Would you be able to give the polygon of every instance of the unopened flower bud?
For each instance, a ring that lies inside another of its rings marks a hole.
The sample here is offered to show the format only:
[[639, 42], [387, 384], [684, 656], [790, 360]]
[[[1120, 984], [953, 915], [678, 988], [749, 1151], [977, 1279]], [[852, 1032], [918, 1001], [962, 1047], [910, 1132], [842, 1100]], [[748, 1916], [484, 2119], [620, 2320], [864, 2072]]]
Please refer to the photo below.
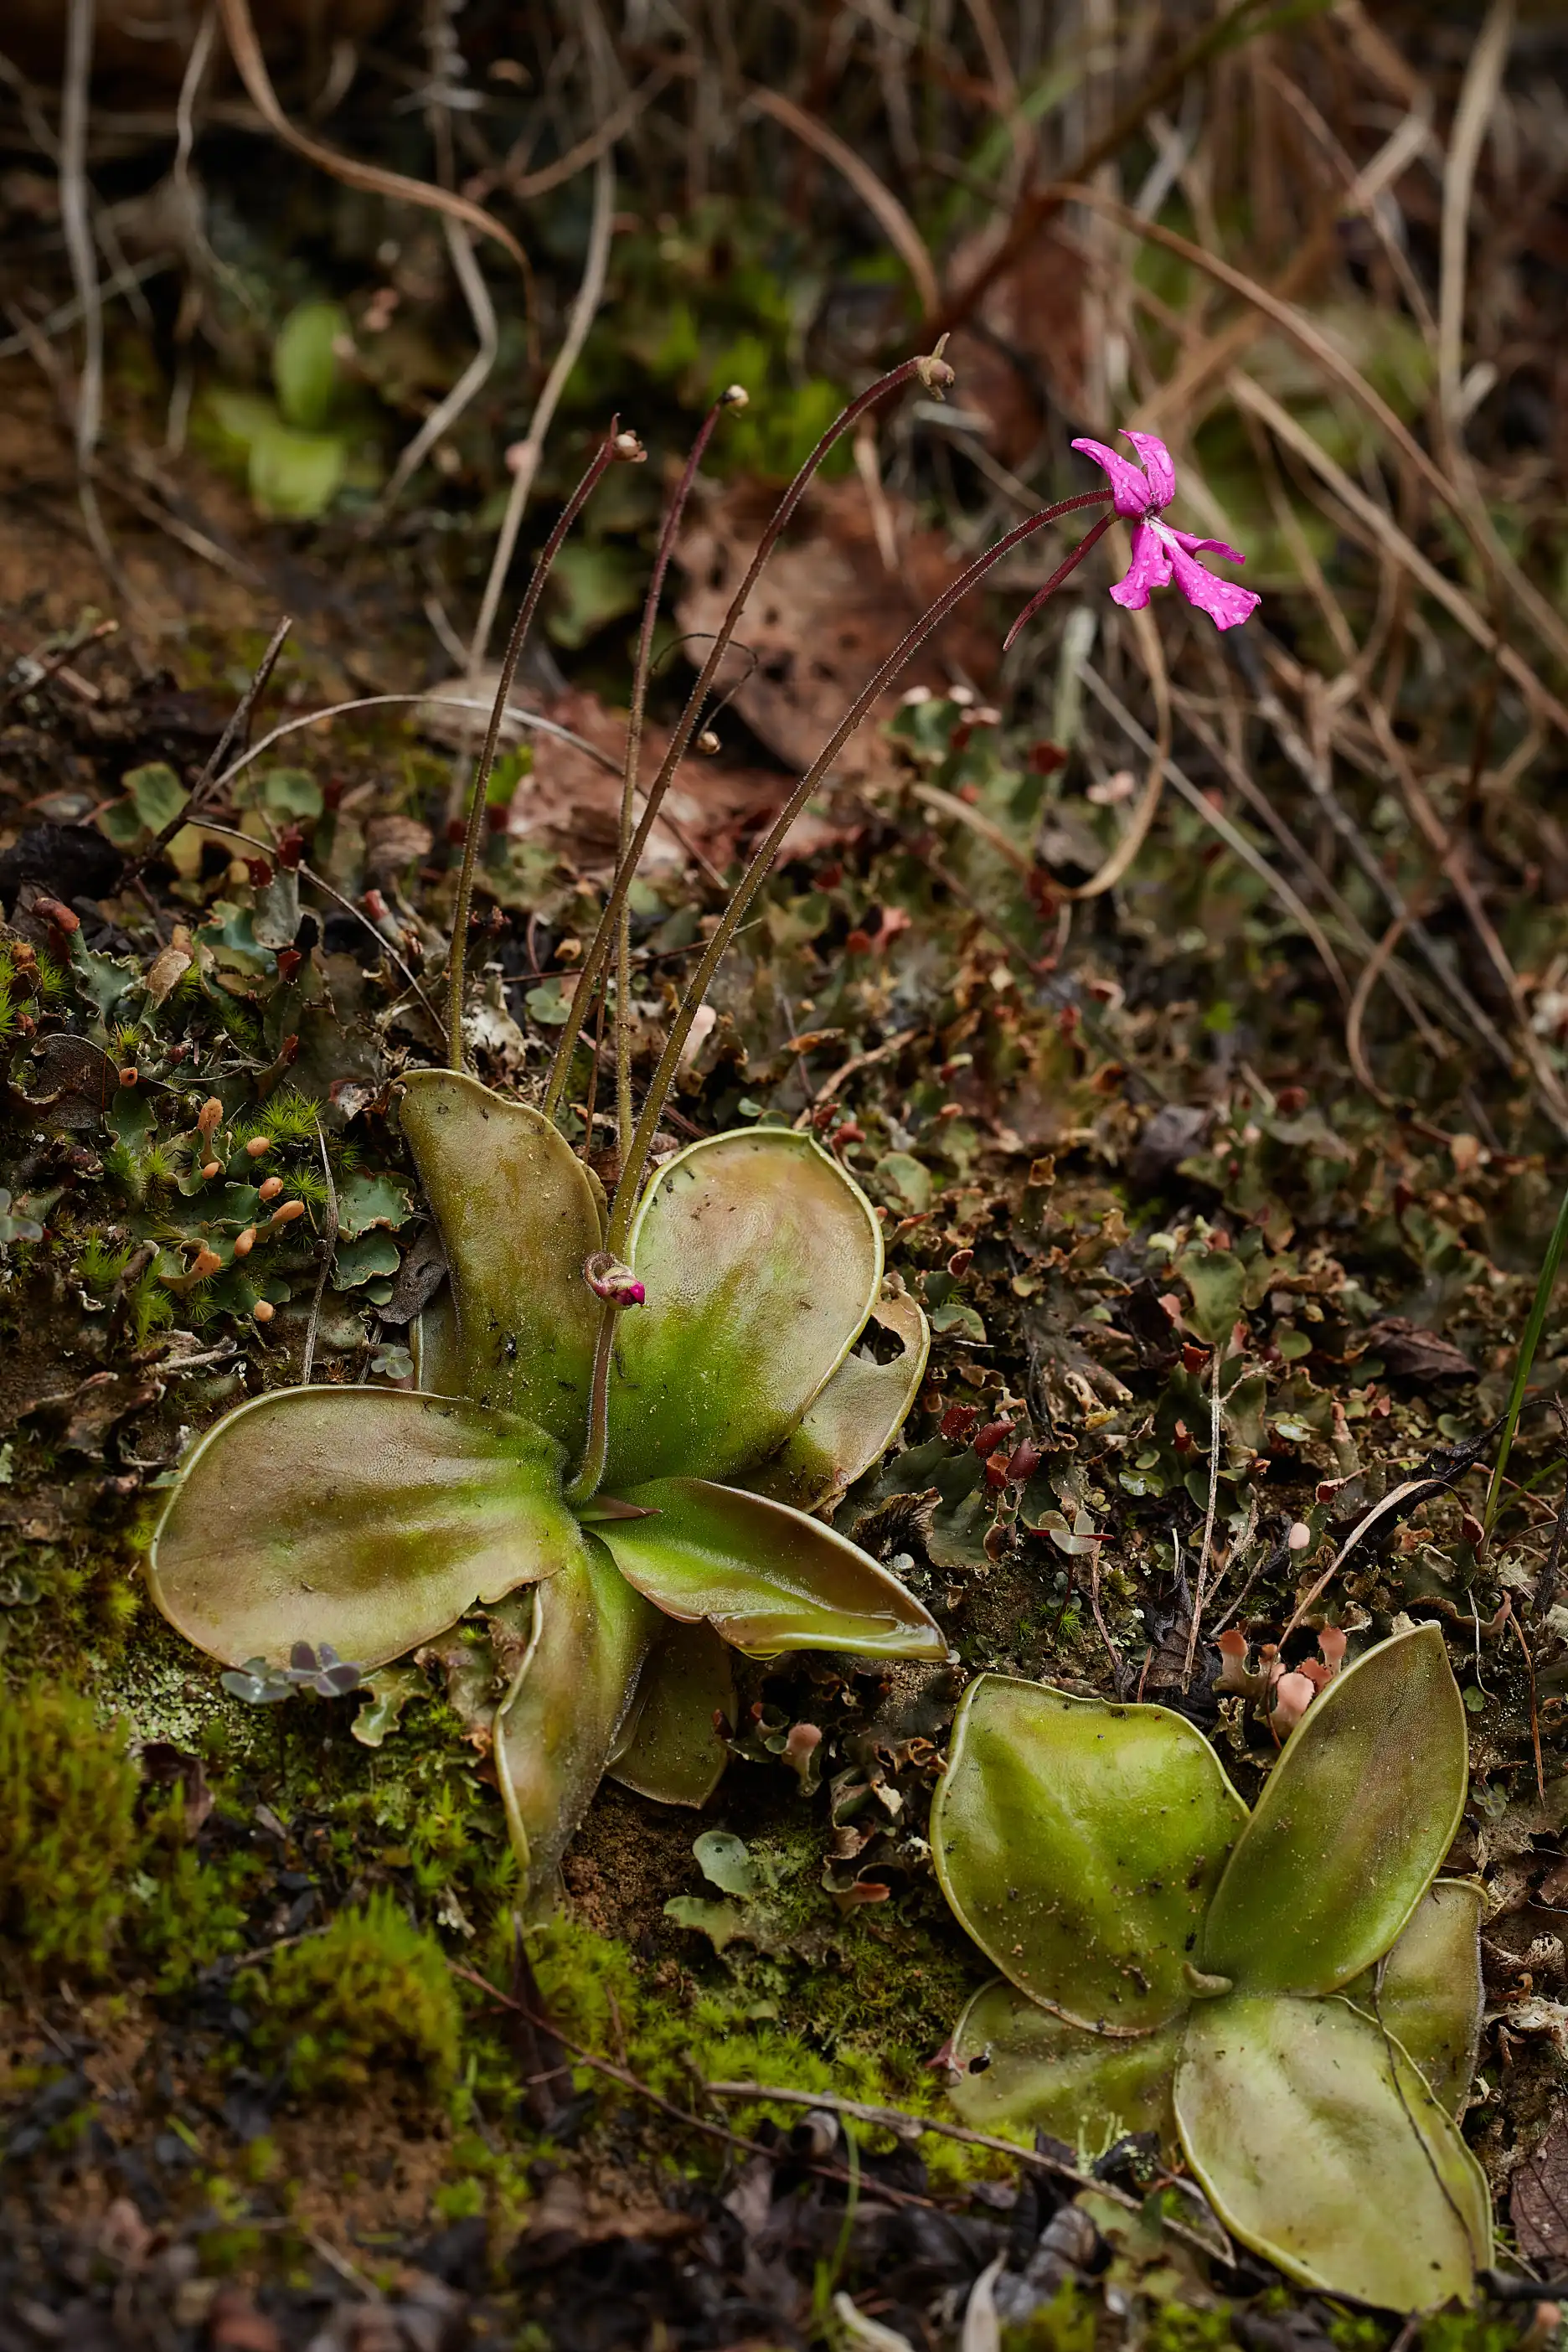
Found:
[[635, 431], [626, 430], [616, 434], [613, 445], [614, 456], [618, 461], [631, 463], [645, 463], [647, 453]]
[[1287, 1539], [1289, 1550], [1293, 1554], [1304, 1552], [1312, 1541], [1310, 1528], [1304, 1522], [1297, 1521], [1290, 1527]]
[[733, 382], [720, 396], [718, 405], [738, 410], [749, 405], [749, 394], [744, 386]]
[[704, 728], [696, 738], [695, 748], [699, 753], [710, 757], [716, 755], [721, 748], [720, 736], [710, 728]]
[[942, 357], [949, 337], [944, 333], [940, 339], [933, 352], [917, 362], [917, 372], [923, 387], [935, 398], [941, 400], [946, 388], [951, 386], [955, 380], [954, 369]]
[[251, 1310], [254, 1319], [258, 1324], [264, 1325], [270, 1322], [277, 1310], [271, 1302], [263, 1298], [258, 1300]]
[[584, 1278], [595, 1295], [618, 1307], [639, 1306], [645, 1302], [646, 1288], [630, 1269], [607, 1252], [600, 1251], [590, 1255], [584, 1266]]
[[268, 1202], [277, 1197], [283, 1188], [283, 1180], [279, 1177], [272, 1176], [266, 1179], [258, 1188], [258, 1198], [263, 1202]]

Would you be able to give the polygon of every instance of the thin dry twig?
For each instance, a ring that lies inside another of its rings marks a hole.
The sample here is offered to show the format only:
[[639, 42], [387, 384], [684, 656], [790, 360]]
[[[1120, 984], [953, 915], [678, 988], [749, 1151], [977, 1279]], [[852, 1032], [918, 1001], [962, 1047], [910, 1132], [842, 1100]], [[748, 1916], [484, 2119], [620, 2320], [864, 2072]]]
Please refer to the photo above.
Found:
[[1212, 1350], [1211, 1433], [1208, 1498], [1200, 1552], [1183, 1675], [1183, 1692], [1190, 1688], [1205, 1598], [1217, 1503], [1222, 1423], [1220, 1385], [1222, 1349], [1216, 1342]]
[[942, 305], [936, 273], [923, 238], [908, 211], [860, 155], [826, 124], [779, 91], [754, 86], [748, 93], [745, 104], [776, 121], [836, 168], [869, 210], [908, 271], [921, 303], [922, 319], [932, 319]]
[[458, 193], [348, 157], [300, 131], [285, 113], [273, 87], [255, 28], [248, 0], [218, 0], [226, 36], [246, 90], [268, 127], [279, 141], [331, 175], [355, 188], [444, 214], [502, 245], [528, 279], [530, 272], [526, 252], [509, 230], [484, 208]]

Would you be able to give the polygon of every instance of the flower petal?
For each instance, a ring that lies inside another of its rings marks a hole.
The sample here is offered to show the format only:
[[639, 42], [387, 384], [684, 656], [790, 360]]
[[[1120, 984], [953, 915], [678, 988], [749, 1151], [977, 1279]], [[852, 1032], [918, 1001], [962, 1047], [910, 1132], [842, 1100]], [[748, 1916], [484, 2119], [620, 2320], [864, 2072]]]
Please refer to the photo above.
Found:
[[809, 1138], [778, 1128], [727, 1133], [691, 1146], [663, 1168], [639, 1208], [628, 1255], [647, 1302], [618, 1317], [609, 1402], [609, 1454], [604, 1483], [614, 1494], [653, 1477], [678, 1475], [726, 1478], [767, 1458], [784, 1444], [854, 1345], [878, 1297], [882, 1270], [881, 1230], [868, 1202], [844, 1171]]
[[1174, 2104], [1181, 2137], [1194, 2173], [1223, 2223], [1303, 2285], [1401, 2312], [1426, 2310], [1472, 2294], [1475, 2270], [1490, 2260], [1490, 2214], [1484, 2176], [1454, 2126], [1402, 2047], [1343, 2000], [1232, 1996], [1194, 2005], [1176, 2073]]
[[996, 1675], [983, 1675], [971, 1687], [958, 1710], [945, 1769], [933, 1798], [930, 1835], [938, 1878], [962, 1925], [1003, 1973], [1032, 1998], [1090, 2026], [1140, 2030], [1171, 2021], [1192, 1997], [1182, 1971], [1213, 1888], [1247, 1816], [1209, 1743], [1186, 1720], [1158, 1706], [1112, 1706]]
[[621, 1731], [608, 1776], [658, 1802], [700, 1807], [713, 1791], [728, 1762], [729, 1751], [713, 1718], [717, 1712], [733, 1727], [737, 1711], [732, 1654], [707, 1622], [689, 1625], [658, 1614], [633, 1708]]
[[1345, 1987], [1345, 1998], [1383, 2022], [1420, 2068], [1440, 2103], [1457, 2121], [1462, 2115], [1473, 2079], [1478, 2054], [1484, 1997], [1480, 1965], [1479, 1927], [1484, 1898], [1474, 1881], [1437, 1880], [1428, 1891], [1377, 1971]]
[[1208, 614], [1221, 631], [1243, 624], [1262, 601], [1258, 593], [1212, 574], [1178, 543], [1172, 547], [1172, 558], [1176, 583], [1193, 605]]
[[257, 1656], [281, 1665], [296, 1643], [329, 1643], [342, 1658], [369, 1669], [438, 1633], [477, 1600], [494, 1601], [521, 1584], [553, 1574], [582, 1553], [578, 1525], [560, 1499], [561, 1448], [531, 1424], [458, 1401], [377, 1388], [313, 1387], [275, 1392], [246, 1403], [219, 1422], [196, 1448], [160, 1520], [150, 1556], [149, 1586], [161, 1612], [195, 1644], [236, 1667]]
[[1173, 463], [1167, 446], [1162, 439], [1152, 434], [1124, 428], [1121, 435], [1134, 446], [1145, 472], [1153, 504], [1161, 508], [1167, 506], [1174, 497], [1176, 486]]
[[650, 1481], [624, 1497], [657, 1516], [604, 1521], [597, 1529], [627, 1581], [668, 1615], [688, 1622], [707, 1619], [724, 1641], [750, 1655], [767, 1658], [791, 1650], [818, 1649], [869, 1655], [943, 1659], [947, 1640], [922, 1605], [869, 1556], [818, 1521], [756, 1495], [692, 1477]]
[[1199, 537], [1166, 524], [1163, 527], [1167, 537], [1180, 549], [1191, 554], [1205, 551], [1215, 552], [1237, 563], [1246, 563], [1245, 554], [1226, 542]]
[[1096, 2147], [1128, 2134], [1151, 2130], [1172, 2137], [1172, 2084], [1183, 2032], [1182, 2021], [1135, 2040], [1105, 2038], [1064, 2023], [1002, 1979], [995, 1979], [973, 1998], [954, 2032], [951, 2055], [963, 2078], [950, 2090], [954, 2105], [969, 2127], [993, 2132], [1007, 2126], [1042, 2130], [1073, 2147], [1082, 2138]]
[[602, 1248], [602, 1207], [591, 1179], [560, 1132], [536, 1110], [501, 1097], [470, 1077], [433, 1068], [408, 1073], [400, 1117], [447, 1255], [455, 1312], [447, 1336], [457, 1343], [433, 1352], [423, 1377], [438, 1377], [478, 1403], [521, 1413], [561, 1440], [574, 1455], [582, 1447], [599, 1307], [581, 1272], [587, 1256]]
[[1091, 438], [1074, 439], [1070, 446], [1090, 457], [1106, 472], [1112, 488], [1115, 511], [1126, 519], [1142, 516], [1157, 504], [1151, 483], [1141, 470], [1120, 453]]
[[836, 1502], [887, 1450], [910, 1410], [925, 1370], [931, 1334], [923, 1310], [912, 1297], [889, 1294], [872, 1308], [872, 1322], [899, 1339], [904, 1352], [884, 1364], [860, 1349], [851, 1353], [833, 1374], [783, 1450], [736, 1483], [804, 1511], [818, 1511]]
[[1463, 1813], [1468, 1777], [1467, 1723], [1440, 1627], [1429, 1622], [1375, 1646], [1326, 1686], [1289, 1739], [1215, 1893], [1203, 1932], [1203, 1968], [1235, 1979], [1244, 1990], [1321, 1994], [1336, 1991], [1390, 1950], [1439, 1868]]
[[531, 1638], [495, 1719], [494, 1761], [515, 1852], [527, 1875], [529, 1906], [536, 1910], [550, 1904], [562, 1856], [598, 1788], [636, 1695], [638, 1675], [658, 1620], [655, 1613], [626, 1585], [603, 1545], [588, 1534], [574, 1562], [534, 1593]]
[[1109, 592], [1113, 601], [1130, 610], [1142, 609], [1148, 604], [1151, 589], [1166, 585], [1172, 575], [1173, 554], [1161, 534], [1146, 522], [1139, 522], [1131, 534], [1131, 561], [1126, 576]]

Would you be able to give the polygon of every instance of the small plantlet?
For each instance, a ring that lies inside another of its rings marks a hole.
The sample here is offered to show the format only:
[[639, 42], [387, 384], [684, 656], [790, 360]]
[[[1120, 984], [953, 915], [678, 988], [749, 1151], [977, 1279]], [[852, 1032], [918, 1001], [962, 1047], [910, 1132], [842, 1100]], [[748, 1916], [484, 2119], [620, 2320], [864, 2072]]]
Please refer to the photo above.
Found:
[[1109, 1706], [988, 1674], [965, 1694], [931, 1812], [932, 1855], [950, 1906], [1003, 1976], [975, 1997], [953, 2034], [954, 2099], [969, 2123], [1041, 2128], [1070, 2143], [1152, 2129], [1187, 2163], [1228, 2230], [1310, 2288], [1410, 2313], [1468, 2296], [1491, 2252], [1486, 2178], [1457, 2129], [1473, 2073], [1480, 2019], [1479, 1892], [1467, 1882], [1436, 1880], [1466, 1802], [1468, 1756], [1465, 1712], [1438, 1627], [1427, 1624], [1383, 1643], [1324, 1685], [1293, 1733], [1250, 1816], [1207, 1741], [1183, 1717], [1154, 1705]]

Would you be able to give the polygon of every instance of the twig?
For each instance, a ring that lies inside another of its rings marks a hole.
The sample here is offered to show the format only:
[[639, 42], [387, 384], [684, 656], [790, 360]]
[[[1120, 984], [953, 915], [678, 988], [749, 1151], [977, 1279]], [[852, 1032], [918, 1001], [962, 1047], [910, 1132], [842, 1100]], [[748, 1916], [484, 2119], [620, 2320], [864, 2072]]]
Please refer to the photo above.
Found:
[[748, 91], [745, 105], [767, 115], [833, 165], [867, 206], [909, 273], [921, 304], [922, 319], [931, 319], [941, 307], [940, 287], [926, 245], [908, 210], [858, 153], [821, 121], [779, 91], [756, 86]]
[[458, 193], [344, 156], [300, 131], [287, 117], [276, 95], [252, 20], [248, 0], [218, 0], [226, 38], [246, 89], [265, 123], [278, 139], [320, 168], [353, 187], [447, 215], [501, 244], [528, 278], [530, 274], [526, 254], [511, 233], [488, 211]]
[[1376, 985], [1387, 969], [1409, 919], [1407, 913], [1402, 913], [1388, 926], [1359, 975], [1346, 1017], [1345, 1036], [1347, 1056], [1359, 1083], [1385, 1108], [1392, 1108], [1392, 1097], [1379, 1085], [1367, 1060], [1362, 1033], [1366, 1009]]
[[[580, 2063], [618, 2083], [678, 2124], [735, 2148], [777, 2162], [779, 2150], [699, 2116], [663, 2096], [627, 2068], [591, 2053], [564, 2034], [553, 2020], [542, 2017], [522, 2002], [500, 1990], [476, 1971], [448, 1960], [449, 1973], [475, 1987], [501, 2006], [521, 2016], [538, 2032], [547, 2032]], [[935, 2210], [934, 2200], [878, 2182], [878, 2193], [900, 2203]], [[845, 2169], [805, 2158], [805, 2168], [825, 2179], [849, 2186], [850, 2176]], [[1009, 2153], [1021, 2153], [1004, 2142]]]
[[129, 601], [125, 577], [110, 543], [93, 479], [93, 462], [101, 429], [103, 355], [102, 301], [90, 221], [86, 166], [86, 146], [96, 0], [68, 0], [64, 76], [61, 99], [58, 179], [61, 226], [82, 320], [83, 358], [74, 399], [74, 440], [79, 502], [89, 541], [113, 589]]
[[258, 665], [218, 741], [180, 810], [161, 828], [149, 846], [136, 856], [128, 869], [132, 876], [139, 875], [149, 862], [163, 852], [184, 826], [190, 823], [218, 779], [222, 763], [236, 742], [243, 740], [253, 712], [270, 678], [293, 622], [287, 614], [279, 623]]
[[327, 1227], [322, 1244], [322, 1256], [308, 1322], [300, 1371], [300, 1386], [310, 1381], [321, 1308], [340, 1232], [340, 1208], [323, 1131], [318, 1111], [317, 1134], [327, 1195]]
[[1205, 1598], [1216, 1509], [1222, 1421], [1220, 1390], [1222, 1348], [1216, 1341], [1212, 1350], [1211, 1437], [1208, 1498], [1191, 1615], [1183, 1678], [1184, 1694], [1190, 1688]]

